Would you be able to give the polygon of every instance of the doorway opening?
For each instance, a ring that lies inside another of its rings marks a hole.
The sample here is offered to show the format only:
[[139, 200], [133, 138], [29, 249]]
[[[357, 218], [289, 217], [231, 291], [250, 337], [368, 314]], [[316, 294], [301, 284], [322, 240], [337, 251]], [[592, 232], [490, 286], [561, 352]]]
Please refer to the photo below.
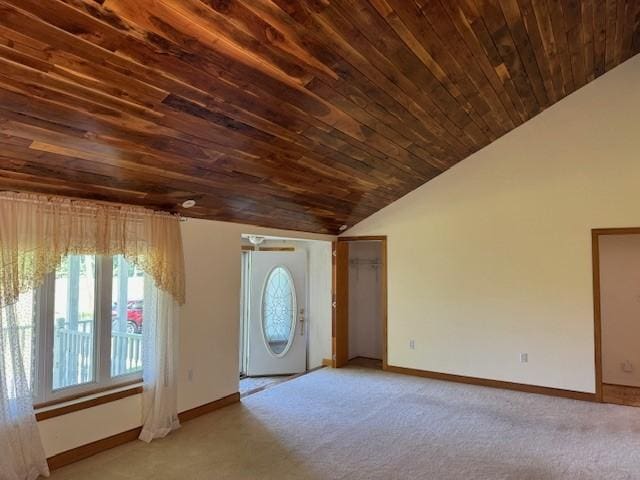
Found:
[[342, 237], [335, 243], [334, 282], [333, 366], [338, 367], [350, 364], [371, 368], [386, 368], [387, 362], [386, 330], [387, 318], [387, 298], [386, 237], [381, 236], [373, 237]]
[[640, 327], [637, 320], [640, 315], [640, 228], [629, 228], [625, 229], [598, 229], [592, 231], [593, 251], [594, 312], [596, 386], [596, 396], [599, 401], [632, 406], [640, 406]]
[[329, 242], [243, 235], [241, 245], [241, 283], [239, 371], [240, 377], [240, 394], [244, 395], [263, 390], [322, 365], [322, 351], [330, 350], [331, 300], [331, 275], [330, 270], [331, 246]]

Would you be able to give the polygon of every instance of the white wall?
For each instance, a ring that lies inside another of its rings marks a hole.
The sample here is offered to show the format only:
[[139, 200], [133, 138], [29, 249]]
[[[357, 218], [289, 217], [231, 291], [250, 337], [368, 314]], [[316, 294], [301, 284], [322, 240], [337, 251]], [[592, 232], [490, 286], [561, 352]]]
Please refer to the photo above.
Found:
[[[179, 412], [211, 402], [238, 391], [238, 352], [240, 288], [240, 243], [242, 234], [251, 234], [326, 240], [331, 241], [333, 237], [204, 220], [190, 219], [182, 225], [186, 270], [187, 300], [181, 312], [180, 339], [180, 370], [178, 400]], [[141, 424], [141, 401], [138, 395], [111, 403], [43, 421], [39, 425], [47, 457], [99, 439], [137, 427]], [[193, 372], [192, 382], [187, 379], [190, 368]]]
[[332, 246], [330, 242], [308, 242], [310, 281], [309, 285], [310, 291], [310, 305], [308, 322], [309, 328], [309, 348], [308, 357], [309, 361], [308, 368], [314, 368], [322, 365], [322, 359], [332, 359]]
[[[640, 226], [640, 56], [636, 56], [475, 154], [437, 178], [348, 230], [347, 235], [388, 235], [389, 364], [398, 366], [588, 392], [595, 392], [591, 251], [590, 230], [595, 227]], [[519, 363], [519, 353], [528, 352], [530, 363]], [[415, 351], [408, 348], [410, 339], [415, 339]]]
[[379, 264], [381, 260], [381, 241], [358, 241], [349, 243], [349, 315], [348, 324], [349, 346], [349, 358], [361, 357], [378, 359], [382, 359], [382, 320], [380, 307], [381, 283], [381, 270]]
[[605, 383], [640, 387], [640, 235], [604, 235], [599, 237], [600, 277], [600, 285], [602, 336], [603, 379]]

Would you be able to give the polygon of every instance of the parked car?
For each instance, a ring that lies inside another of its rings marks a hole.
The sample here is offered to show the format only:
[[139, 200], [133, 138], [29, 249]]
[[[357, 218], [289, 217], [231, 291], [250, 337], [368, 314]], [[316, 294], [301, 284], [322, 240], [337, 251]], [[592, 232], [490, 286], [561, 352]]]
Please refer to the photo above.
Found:
[[[126, 333], [131, 334], [138, 334], [142, 333], [143, 315], [143, 300], [131, 300], [127, 302], [127, 320]], [[112, 304], [112, 328], [116, 329], [119, 324], [117, 301]]]

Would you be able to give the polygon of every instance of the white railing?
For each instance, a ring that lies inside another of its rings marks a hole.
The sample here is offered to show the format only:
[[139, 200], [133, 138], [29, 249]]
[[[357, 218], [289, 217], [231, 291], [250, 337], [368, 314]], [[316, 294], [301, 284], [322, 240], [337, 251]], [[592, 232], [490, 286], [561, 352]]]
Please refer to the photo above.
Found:
[[[81, 331], [64, 328], [55, 328], [55, 340], [53, 378], [54, 389], [85, 383], [93, 380], [93, 337], [90, 326], [78, 325]], [[142, 367], [142, 334], [112, 332], [111, 341], [112, 360], [111, 365], [111, 375], [115, 377], [139, 371]], [[18, 326], [18, 334], [19, 344], [24, 357], [28, 361], [25, 367], [30, 371], [30, 350], [33, 332], [33, 326]]]
[[[90, 329], [81, 329], [85, 331], [72, 330], [67, 328], [56, 328], [55, 333], [56, 348], [54, 350], [54, 388], [58, 388], [85, 383], [93, 380], [93, 337]], [[111, 376], [118, 376], [139, 371], [142, 367], [142, 334], [112, 332], [111, 341]]]
[[134, 372], [142, 368], [142, 334], [135, 334], [112, 332], [111, 343], [112, 360], [111, 365], [111, 376], [117, 376]]
[[73, 330], [65, 328], [55, 328], [53, 383], [53, 388], [60, 388], [85, 383], [93, 380], [93, 341], [91, 332]]

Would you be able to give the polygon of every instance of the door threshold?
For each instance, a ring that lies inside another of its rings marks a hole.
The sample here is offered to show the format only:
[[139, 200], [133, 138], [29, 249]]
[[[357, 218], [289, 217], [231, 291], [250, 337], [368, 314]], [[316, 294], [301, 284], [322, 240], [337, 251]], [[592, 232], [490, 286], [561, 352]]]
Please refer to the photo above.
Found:
[[[325, 368], [325, 366], [320, 366], [301, 373], [290, 375], [281, 375], [279, 376], [275, 375], [271, 376], [255, 377], [245, 377], [245, 380], [252, 378], [274, 378], [274, 381], [257, 387], [252, 389], [250, 389], [245, 392], [240, 391], [241, 399], [253, 394], [258, 393], [273, 387], [311, 373], [320, 369]], [[276, 379], [275, 377], [282, 377]]]
[[284, 377], [288, 377], [296, 375], [298, 375], [306, 373], [307, 372], [302, 372], [300, 373], [294, 373], [288, 374], [290, 373], [280, 374], [275, 374], [253, 375], [245, 375], [240, 379], [253, 378], [267, 378]]

